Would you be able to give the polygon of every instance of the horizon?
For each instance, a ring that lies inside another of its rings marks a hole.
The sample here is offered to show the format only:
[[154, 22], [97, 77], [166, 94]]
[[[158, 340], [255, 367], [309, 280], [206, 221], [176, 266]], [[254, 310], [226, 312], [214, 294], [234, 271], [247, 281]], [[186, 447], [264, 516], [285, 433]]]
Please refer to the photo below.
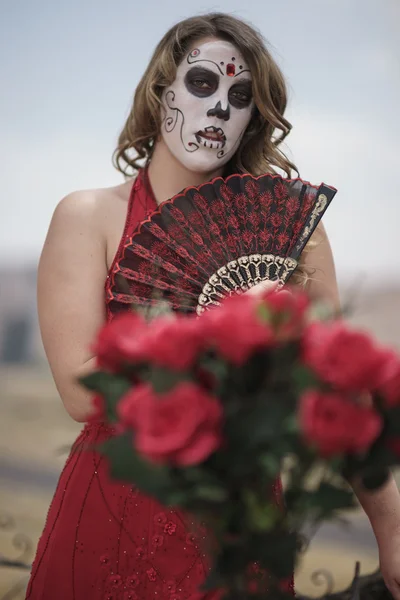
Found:
[[[114, 185], [123, 181], [111, 164], [111, 157], [117, 137], [129, 109], [133, 92], [159, 39], [172, 24], [184, 17], [217, 8], [189, 0], [176, 0], [173, 6], [161, 6], [156, 12], [153, 5], [142, 5], [140, 15], [130, 0], [116, 0], [112, 6], [104, 0], [99, 0], [95, 10], [89, 0], [70, 0], [67, 6], [53, 6], [42, 0], [33, 4], [22, 0], [16, 5], [8, 5], [2, 10], [0, 68], [3, 81], [8, 81], [1, 100], [0, 123], [0, 159], [3, 166], [0, 231], [0, 254], [17, 266], [29, 262], [37, 262], [54, 208], [61, 198], [74, 190]], [[400, 210], [397, 189], [397, 158], [400, 154], [397, 113], [400, 100], [399, 56], [400, 52], [400, 4], [394, 0], [387, 0], [379, 6], [372, 0], [326, 0], [323, 5], [317, 0], [305, 0], [300, 5], [292, 0], [266, 7], [258, 0], [243, 10], [239, 0], [219, 1], [217, 9], [233, 13], [255, 23], [270, 43], [273, 53], [287, 78], [290, 96], [287, 118], [295, 125], [283, 148], [299, 167], [302, 178], [316, 184], [322, 181], [337, 188], [338, 192], [324, 219], [333, 250], [339, 280], [364, 274], [369, 281], [400, 278], [400, 256], [395, 247]]]

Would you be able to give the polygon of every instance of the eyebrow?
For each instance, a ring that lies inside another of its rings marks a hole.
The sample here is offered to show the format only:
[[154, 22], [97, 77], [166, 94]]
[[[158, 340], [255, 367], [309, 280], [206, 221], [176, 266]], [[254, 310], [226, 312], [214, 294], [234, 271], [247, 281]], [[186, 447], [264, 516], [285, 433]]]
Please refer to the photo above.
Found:
[[251, 89], [252, 89], [252, 80], [248, 78], [244, 79], [238, 80], [237, 81], [233, 83], [232, 87], [236, 87], [241, 86], [247, 87]]
[[186, 76], [191, 75], [206, 75], [216, 80], [219, 80], [219, 75], [214, 71], [206, 67], [200, 66], [193, 66], [192, 68], [187, 71]]
[[201, 63], [203, 62], [210, 63], [216, 67], [221, 75], [224, 75], [219, 63], [210, 59], [202, 58], [197, 58], [193, 60], [193, 58], [189, 53], [186, 60], [188, 65], [193, 65], [197, 63]]

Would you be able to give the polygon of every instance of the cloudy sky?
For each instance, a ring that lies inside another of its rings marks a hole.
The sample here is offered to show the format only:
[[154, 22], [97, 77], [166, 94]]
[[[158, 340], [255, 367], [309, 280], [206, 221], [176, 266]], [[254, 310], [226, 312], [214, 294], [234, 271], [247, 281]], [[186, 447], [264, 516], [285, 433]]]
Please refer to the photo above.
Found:
[[211, 10], [231, 12], [255, 23], [267, 39], [288, 80], [290, 88], [290, 106], [287, 114], [295, 127], [288, 139], [288, 149], [305, 179], [334, 185], [340, 190], [325, 218], [334, 251], [339, 277], [364, 276], [374, 283], [387, 276], [400, 280], [400, 256], [397, 239], [400, 223], [400, 132], [399, 119], [400, 91], [400, 0], [253, 0], [223, 0], [214, 4], [191, 0], [151, 0], [143, 3], [136, 0], [71, 0], [63, 3], [47, 0], [0, 0], [0, 170], [1, 176], [0, 261], [36, 262], [55, 205], [66, 194], [77, 189], [112, 185], [122, 180], [111, 166], [111, 156], [117, 136], [127, 114], [133, 92], [156, 44], [167, 28], [182, 18]]

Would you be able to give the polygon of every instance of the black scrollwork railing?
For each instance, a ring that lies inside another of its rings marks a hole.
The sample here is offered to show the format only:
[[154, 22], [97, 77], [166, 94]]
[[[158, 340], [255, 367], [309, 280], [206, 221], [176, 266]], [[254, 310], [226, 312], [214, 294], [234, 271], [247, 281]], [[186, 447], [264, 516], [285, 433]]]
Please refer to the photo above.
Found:
[[[334, 591], [335, 586], [334, 582], [334, 578], [329, 571], [322, 569], [314, 572], [311, 577], [311, 580], [314, 585], [320, 587], [324, 586], [324, 591], [317, 597], [324, 600], [392, 600], [392, 597], [385, 585], [379, 569], [374, 573], [367, 575], [360, 575], [360, 563], [356, 562], [354, 577], [350, 585], [347, 589], [340, 591]], [[297, 600], [312, 600], [306, 595], [296, 594]]]
[[[29, 537], [21, 533], [16, 533], [12, 539], [12, 546], [18, 554], [14, 557], [7, 558], [0, 554], [0, 566], [11, 568], [26, 569], [30, 569], [29, 559], [32, 555], [33, 549], [33, 544]], [[0, 531], [7, 532], [16, 528], [16, 524], [12, 516], [7, 514], [0, 514]]]
[[[321, 600], [393, 600], [385, 585], [379, 570], [369, 575], [360, 576], [360, 563], [357, 562], [352, 583], [346, 590], [335, 592], [334, 576], [328, 571], [323, 569], [314, 572], [311, 577], [311, 582], [323, 592], [318, 595]], [[32, 542], [29, 537], [21, 533], [15, 533], [11, 541], [15, 554], [8, 557], [0, 554], [0, 569], [15, 569], [19, 571], [30, 571], [31, 566], [30, 561], [34, 550]], [[17, 581], [0, 599], [1, 600], [15, 600], [23, 598], [27, 582], [27, 575]], [[12, 516], [8, 514], [0, 514], [0, 533], [15, 532], [16, 524]], [[296, 594], [297, 600], [312, 600], [307, 595]], [[303, 553], [308, 547], [307, 538], [304, 538]]]
[[[31, 566], [30, 561], [33, 551], [33, 543], [29, 537], [22, 533], [14, 533], [11, 542], [13, 550], [11, 556], [5, 556], [0, 553], [0, 569], [15, 569], [19, 571], [30, 571]], [[0, 600], [15, 600], [22, 599], [24, 596], [28, 576], [26, 575], [18, 579], [6, 593], [1, 596]], [[6, 533], [13, 532], [16, 528], [16, 523], [12, 516], [8, 514], [0, 514], [0, 532]]]

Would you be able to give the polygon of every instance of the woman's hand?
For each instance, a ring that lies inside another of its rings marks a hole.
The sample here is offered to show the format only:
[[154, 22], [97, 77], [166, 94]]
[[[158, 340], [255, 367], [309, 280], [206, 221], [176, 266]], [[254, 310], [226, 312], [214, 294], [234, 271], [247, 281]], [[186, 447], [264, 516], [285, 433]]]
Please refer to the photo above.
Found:
[[277, 279], [276, 281], [265, 280], [254, 286], [249, 290], [244, 293], [251, 295], [258, 295], [263, 293], [268, 292], [276, 291], [277, 288], [279, 283]]

